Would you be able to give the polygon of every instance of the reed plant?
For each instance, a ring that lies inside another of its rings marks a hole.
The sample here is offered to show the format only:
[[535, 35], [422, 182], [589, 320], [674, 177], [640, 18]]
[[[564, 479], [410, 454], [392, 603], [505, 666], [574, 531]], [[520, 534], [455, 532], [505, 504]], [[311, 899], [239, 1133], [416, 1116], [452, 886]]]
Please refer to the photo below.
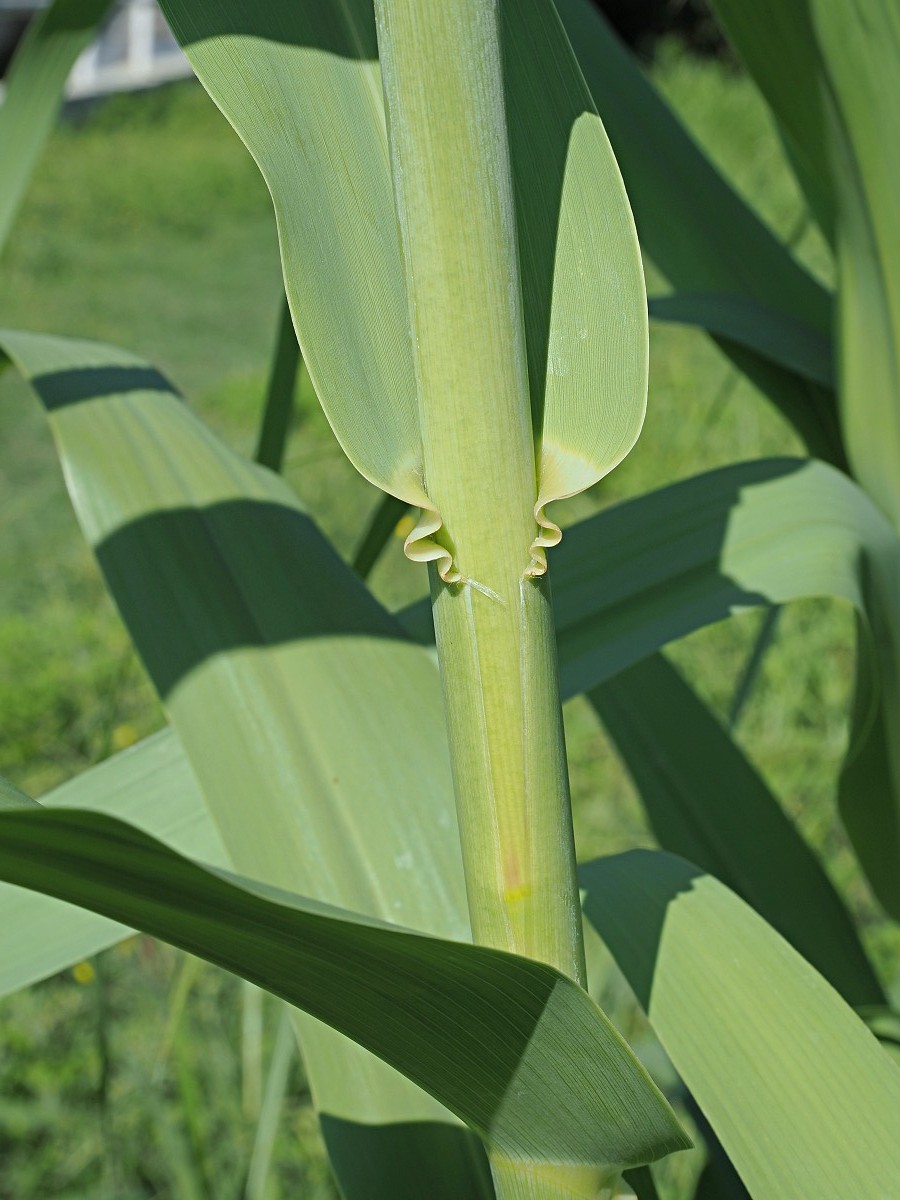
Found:
[[[660, 653], [667, 641], [740, 611], [824, 593], [852, 603], [859, 616], [858, 688], [840, 805], [861, 864], [887, 912], [900, 916], [897, 723], [900, 615], [898, 484], [895, 155], [900, 27], [888, 1], [805, 0], [716, 5], [776, 114], [812, 212], [836, 250], [837, 299], [807, 274], [709, 165], [584, 0], [386, 0], [162, 1], [199, 78], [253, 155], [273, 195], [287, 305], [255, 464], [220, 443], [155, 368], [120, 349], [40, 333], [0, 332], [0, 347], [45, 405], [76, 514], [168, 714], [171, 727], [35, 802], [5, 784], [0, 799], [0, 874], [7, 917], [0, 985], [10, 991], [140, 928], [235, 972], [288, 1002], [337, 1181], [346, 1197], [594, 1198], [656, 1194], [648, 1164], [689, 1146], [682, 1114], [692, 1112], [711, 1153], [697, 1196], [890, 1198], [900, 1178], [900, 1074], [876, 1032], [890, 1020], [885, 988], [828, 876], [741, 751]], [[638, 498], [561, 532], [547, 506], [598, 483], [637, 441], [647, 396], [647, 314], [641, 247], [673, 287], [650, 301], [650, 317], [701, 325], [796, 425], [816, 457], [736, 464]], [[324, 411], [350, 461], [387, 496], [357, 556], [370, 565], [399, 511], [419, 510], [405, 550], [429, 572], [431, 603], [390, 614], [338, 556], [278, 474], [299, 348]], [[576, 864], [560, 703], [587, 691], [631, 768], [662, 848]], [[22, 193], [58, 88], [103, 5], [56, 0], [21, 51], [0, 120], [18, 139], [9, 155], [10, 207]], [[596, 928], [640, 999], [684, 1086], [668, 1100], [587, 992], [582, 916]]]

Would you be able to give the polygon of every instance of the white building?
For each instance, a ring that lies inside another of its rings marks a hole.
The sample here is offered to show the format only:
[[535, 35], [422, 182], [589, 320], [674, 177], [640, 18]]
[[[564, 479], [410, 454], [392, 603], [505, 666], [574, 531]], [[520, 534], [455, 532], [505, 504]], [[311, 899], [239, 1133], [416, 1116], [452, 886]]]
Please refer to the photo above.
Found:
[[[97, 39], [86, 49], [75, 63], [66, 88], [66, 99], [76, 100], [124, 90], [139, 89], [190, 76], [192, 69], [173, 37], [154, 0], [119, 0], [104, 23]], [[28, 16], [45, 6], [46, 0], [0, 0], [0, 37], [5, 26], [8, 38], [16, 36]]]

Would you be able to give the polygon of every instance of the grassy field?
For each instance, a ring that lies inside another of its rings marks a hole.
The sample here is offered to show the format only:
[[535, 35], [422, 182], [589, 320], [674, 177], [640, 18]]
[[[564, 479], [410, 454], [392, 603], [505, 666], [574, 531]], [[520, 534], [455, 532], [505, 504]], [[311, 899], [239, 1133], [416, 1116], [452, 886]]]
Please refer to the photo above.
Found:
[[[276, 241], [267, 193], [248, 156], [198, 86], [186, 84], [74, 113], [54, 136], [0, 268], [0, 324], [108, 340], [139, 352], [167, 371], [211, 424], [241, 451], [252, 448], [280, 296]], [[0, 1003], [0, 1200], [239, 1197], [254, 1130], [253, 1078], [241, 1064], [241, 987], [234, 979], [145, 939], [134, 939], [93, 962]], [[0, 547], [0, 770], [35, 795], [160, 726], [163, 716], [74, 524], [41, 412], [9, 371], [0, 380], [0, 500], [4, 517]], [[835, 774], [845, 743], [853, 658], [853, 618], [840, 606], [810, 602], [787, 610], [739, 729], [742, 742], [848, 896], [871, 948], [896, 989], [900, 948], [897, 935], [881, 921], [834, 816]], [[629, 460], [597, 490], [568, 504], [566, 520], [724, 462], [801, 450], [786, 425], [703, 337], [681, 329], [654, 329], [651, 352], [652, 386], [646, 431]], [[746, 81], [721, 65], [696, 63], [667, 48], [654, 69], [657, 81], [722, 167], [782, 235], [804, 229], [802, 205], [758, 98]], [[580, 853], [587, 855], [651, 843], [636, 795], [588, 706], [574, 701], [566, 711]], [[377, 495], [346, 465], [304, 379], [289, 450], [288, 477], [342, 552], [350, 553]], [[267, 1196], [332, 1197], [299, 1067], [294, 1068]], [[719, 714], [725, 713], [760, 619], [752, 615], [693, 636], [670, 649], [673, 657]], [[391, 605], [424, 591], [424, 576], [403, 558], [396, 538], [373, 575], [373, 589]], [[820, 238], [808, 229], [797, 242], [799, 255], [826, 280], [831, 266]], [[640, 1028], [620, 985], [611, 979], [608, 998], [631, 1032]]]

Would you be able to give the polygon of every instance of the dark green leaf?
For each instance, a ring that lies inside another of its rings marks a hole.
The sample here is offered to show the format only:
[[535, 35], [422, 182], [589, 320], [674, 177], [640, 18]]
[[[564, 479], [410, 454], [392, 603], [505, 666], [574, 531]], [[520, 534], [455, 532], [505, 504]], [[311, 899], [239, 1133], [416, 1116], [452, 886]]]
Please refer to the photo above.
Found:
[[659, 845], [709, 871], [744, 898], [836, 987], [850, 1004], [879, 1003], [884, 994], [858, 938], [852, 920], [819, 863], [761, 779], [725, 731], [663, 656], [657, 653], [587, 693], [614, 740], [638, 788]]
[[670, 1109], [626, 1046], [583, 990], [548, 966], [483, 948], [426, 937], [192, 863], [124, 823], [96, 813], [26, 807], [0, 812], [0, 873], [7, 881], [41, 890], [144, 930], [237, 973], [334, 1026], [390, 1062], [458, 1114], [497, 1151], [513, 1160], [636, 1165], [688, 1145]]

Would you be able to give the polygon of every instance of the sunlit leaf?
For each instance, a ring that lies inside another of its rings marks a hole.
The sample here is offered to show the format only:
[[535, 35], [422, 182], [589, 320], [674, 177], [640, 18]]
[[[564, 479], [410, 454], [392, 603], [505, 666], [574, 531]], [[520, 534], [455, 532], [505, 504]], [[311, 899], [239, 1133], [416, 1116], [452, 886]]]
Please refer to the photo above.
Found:
[[391, 1062], [463, 1118], [494, 1150], [512, 1160], [569, 1164], [636, 1165], [688, 1144], [670, 1109], [617, 1033], [581, 988], [545, 965], [475, 946], [425, 937], [257, 883], [200, 867], [116, 819], [83, 812], [24, 806], [0, 812], [0, 875], [11, 882], [33, 886], [139, 927], [239, 974], [333, 1025]]
[[[48, 793], [42, 802], [53, 807], [94, 809], [122, 819], [187, 854], [219, 866], [226, 863], [225, 851], [184, 754], [170, 730], [142, 741]], [[4, 885], [0, 886], [0, 910], [4, 932], [0, 957], [0, 995], [5, 995], [76, 963], [121, 940], [132, 931], [86, 910], [66, 905], [38, 893]], [[22, 794], [16, 793], [13, 803], [22, 804]], [[0, 805], [3, 799], [4, 781], [0, 780]]]
[[716, 1132], [754, 1200], [781, 1200], [788, 1195], [840, 1200], [851, 1194], [890, 1198], [900, 1177], [900, 1072], [866, 1027], [831, 987], [766, 922], [718, 881], [677, 857], [651, 852], [633, 852], [586, 865], [581, 872], [587, 917], [598, 929], [635, 991], [665, 1049]]

